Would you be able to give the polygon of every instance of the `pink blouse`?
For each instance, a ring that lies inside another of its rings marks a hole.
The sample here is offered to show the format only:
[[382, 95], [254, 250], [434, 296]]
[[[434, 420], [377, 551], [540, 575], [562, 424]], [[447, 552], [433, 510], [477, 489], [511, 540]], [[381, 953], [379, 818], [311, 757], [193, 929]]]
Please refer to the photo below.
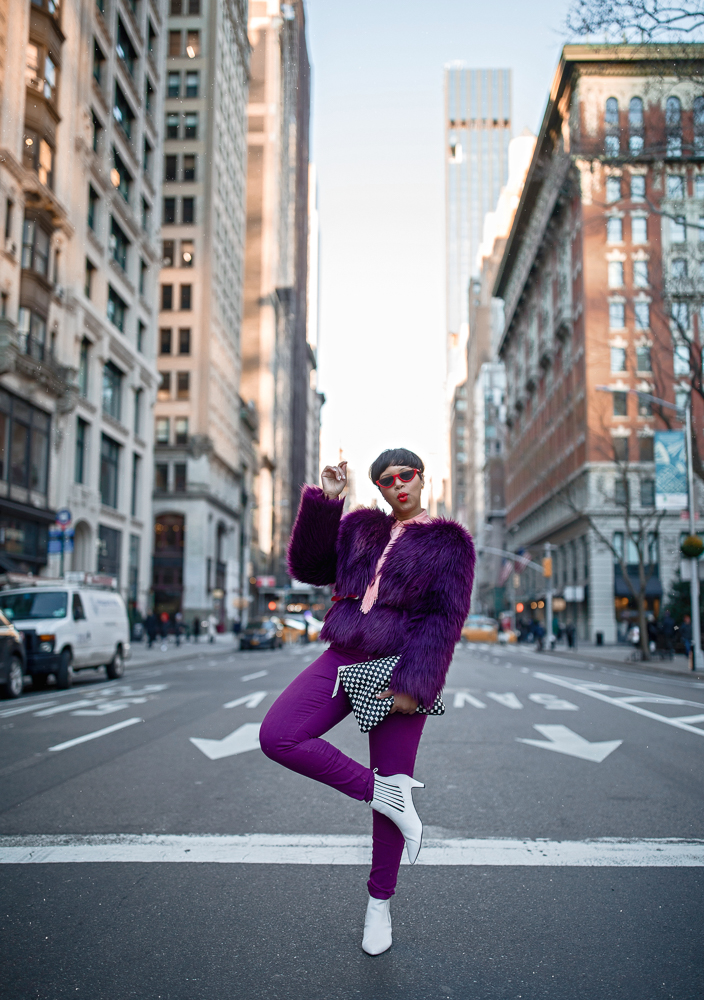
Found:
[[396, 521], [391, 530], [390, 538], [377, 563], [374, 576], [365, 593], [361, 605], [361, 612], [366, 614], [372, 609], [378, 598], [381, 570], [388, 556], [390, 550], [397, 540], [406, 526], [416, 523], [430, 523], [432, 519], [425, 509], [420, 514], [413, 518], [403, 521]]

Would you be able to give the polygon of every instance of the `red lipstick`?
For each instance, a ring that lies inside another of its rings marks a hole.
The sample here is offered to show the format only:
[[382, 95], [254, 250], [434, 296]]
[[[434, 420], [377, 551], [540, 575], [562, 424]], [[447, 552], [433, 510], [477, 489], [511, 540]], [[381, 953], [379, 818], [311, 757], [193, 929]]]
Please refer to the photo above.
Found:
[[401, 502], [405, 502], [408, 498], [408, 494], [406, 493], [400, 493], [397, 495], [397, 499]]

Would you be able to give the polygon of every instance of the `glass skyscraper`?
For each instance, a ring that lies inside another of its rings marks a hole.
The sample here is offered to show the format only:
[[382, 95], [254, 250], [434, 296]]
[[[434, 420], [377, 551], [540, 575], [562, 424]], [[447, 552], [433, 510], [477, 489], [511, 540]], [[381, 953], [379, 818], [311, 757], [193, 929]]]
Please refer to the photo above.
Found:
[[460, 64], [451, 64], [445, 67], [446, 240], [448, 347], [462, 350], [468, 334], [468, 288], [470, 278], [479, 274], [476, 257], [481, 241], [485, 214], [495, 209], [502, 186], [506, 183], [508, 171], [508, 147], [511, 136], [511, 69], [472, 69]]

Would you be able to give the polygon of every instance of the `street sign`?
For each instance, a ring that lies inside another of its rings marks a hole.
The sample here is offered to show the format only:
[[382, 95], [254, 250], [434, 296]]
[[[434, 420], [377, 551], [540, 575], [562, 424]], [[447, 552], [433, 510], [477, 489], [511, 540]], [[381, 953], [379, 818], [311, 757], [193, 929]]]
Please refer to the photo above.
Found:
[[57, 512], [56, 517], [56, 523], [64, 526], [70, 523], [72, 519], [71, 511], [68, 509], [62, 509]]
[[683, 431], [656, 431], [655, 439], [656, 509], [661, 510], [685, 509], [688, 505], [687, 468], [685, 449], [685, 440]]

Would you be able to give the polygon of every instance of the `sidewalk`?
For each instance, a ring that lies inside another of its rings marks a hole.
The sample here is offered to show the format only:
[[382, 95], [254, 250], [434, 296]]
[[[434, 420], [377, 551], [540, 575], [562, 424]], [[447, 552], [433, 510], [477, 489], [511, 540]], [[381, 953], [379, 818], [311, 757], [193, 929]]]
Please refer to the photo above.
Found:
[[[575, 650], [559, 644], [550, 652], [537, 653], [537, 655], [592, 663], [623, 667], [638, 672], [685, 675], [694, 679], [704, 680], [704, 674], [692, 672], [689, 668], [687, 658], [682, 654], [675, 654], [672, 660], [659, 659], [656, 654], [653, 660], [646, 662], [629, 659], [633, 651], [631, 644], [615, 644], [598, 646], [592, 643], [581, 642]], [[534, 647], [523, 644], [526, 650]]]
[[[201, 655], [212, 655], [239, 652], [239, 641], [234, 640], [232, 633], [223, 633], [215, 635], [215, 640], [212, 644], [204, 637], [200, 637], [198, 642], [186, 641], [182, 636], [180, 646], [176, 646], [175, 639], [171, 634], [166, 640], [159, 639], [155, 642], [150, 650], [146, 641], [131, 643], [131, 656], [127, 663], [133, 666], [140, 666], [169, 661]], [[162, 645], [166, 645], [166, 650], [162, 649]]]

